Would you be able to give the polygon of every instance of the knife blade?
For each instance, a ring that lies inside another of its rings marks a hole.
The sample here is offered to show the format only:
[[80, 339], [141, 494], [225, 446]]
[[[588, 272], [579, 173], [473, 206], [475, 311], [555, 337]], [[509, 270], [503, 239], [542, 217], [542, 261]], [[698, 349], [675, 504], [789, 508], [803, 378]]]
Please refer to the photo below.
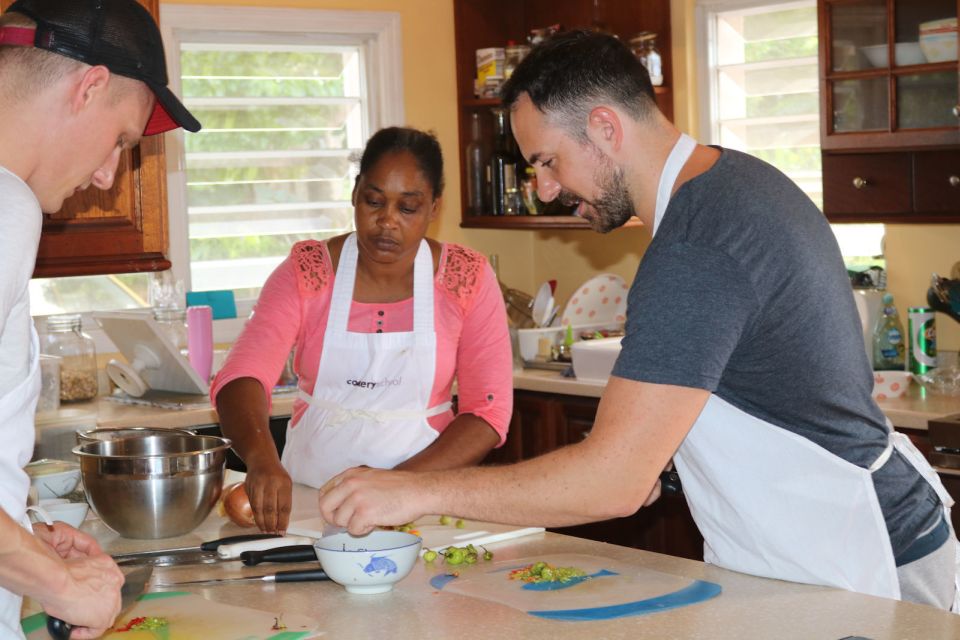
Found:
[[261, 581], [261, 582], [274, 583], [300, 582], [330, 580], [323, 569], [310, 569], [308, 570], [298, 570], [282, 571], [271, 574], [231, 578], [208, 579], [155, 584], [156, 588], [162, 587], [185, 586], [189, 585], [198, 586], [206, 585], [211, 586]]
[[[137, 568], [125, 575], [124, 583], [121, 589], [121, 607], [118, 613], [118, 618], [134, 605], [149, 581], [154, 568], [151, 564]], [[68, 640], [74, 626], [56, 617], [47, 617], [47, 631], [53, 640]]]

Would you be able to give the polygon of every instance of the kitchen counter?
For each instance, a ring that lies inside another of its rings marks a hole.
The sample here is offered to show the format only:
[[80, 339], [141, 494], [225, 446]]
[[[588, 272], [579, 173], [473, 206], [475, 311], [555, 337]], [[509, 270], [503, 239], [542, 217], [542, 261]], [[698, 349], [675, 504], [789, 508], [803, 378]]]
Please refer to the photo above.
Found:
[[[779, 640], [820, 638], [831, 640], [853, 636], [875, 639], [954, 640], [960, 636], [960, 617], [928, 607], [830, 589], [752, 577], [693, 561], [555, 534], [543, 533], [489, 546], [498, 561], [557, 553], [580, 553], [601, 556], [647, 569], [717, 583], [724, 589], [720, 596], [703, 603], [644, 616], [585, 622], [547, 621], [494, 602], [436, 591], [427, 582], [434, 573], [445, 570], [439, 562], [434, 568], [422, 562], [390, 593], [376, 596], [352, 595], [333, 582], [286, 584], [247, 583], [187, 589], [215, 602], [280, 613], [307, 615], [317, 620], [325, 635], [332, 638], [471, 639], [504, 637], [554, 640], [572, 633], [588, 638], [651, 640], [690, 638], [717, 640], [740, 640], [744, 638], [775, 638]], [[82, 528], [95, 536], [109, 553], [184, 546], [244, 531], [213, 514], [192, 534], [165, 540], [139, 541], [120, 538], [97, 520], [88, 520]], [[218, 564], [157, 568], [152, 583], [265, 574], [277, 569], [306, 568], [302, 565], [270, 565], [246, 568], [236, 562]], [[313, 517], [317, 511], [314, 490], [297, 485], [294, 497], [294, 519]], [[39, 610], [34, 602], [25, 602], [25, 616]], [[482, 564], [458, 568], [460, 572], [482, 570]]]
[[[960, 397], [955, 397], [929, 394], [917, 384], [912, 384], [909, 390], [901, 398], [881, 400], [877, 403], [895, 427], [926, 430], [929, 421], [954, 414], [960, 414]], [[522, 390], [599, 398], [602, 394], [605, 384], [593, 382], [579, 381], [575, 378], [565, 378], [559, 372], [533, 369], [516, 369], [514, 373], [514, 388]]]

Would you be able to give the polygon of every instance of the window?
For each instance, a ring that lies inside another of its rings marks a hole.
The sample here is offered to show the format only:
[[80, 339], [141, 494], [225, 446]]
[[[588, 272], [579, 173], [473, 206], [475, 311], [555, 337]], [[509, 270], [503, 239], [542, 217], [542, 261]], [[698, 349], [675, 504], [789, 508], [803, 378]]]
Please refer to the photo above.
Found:
[[[710, 142], [749, 153], [777, 167], [795, 182], [818, 206], [822, 207], [822, 178], [819, 142], [819, 91], [817, 14], [815, 0], [786, 1], [768, 0], [700, 0], [698, 11], [700, 41], [706, 43], [708, 55], [701, 58], [700, 76], [707, 81], [700, 84], [708, 89], [702, 97], [701, 126]], [[874, 257], [882, 254], [883, 224], [832, 226], [845, 256], [850, 263], [875, 262]]]
[[[170, 245], [173, 276], [191, 290], [233, 289], [243, 311], [252, 303], [270, 272], [285, 258], [294, 243], [307, 238], [322, 239], [352, 229], [351, 193], [355, 171], [350, 157], [361, 149], [374, 129], [403, 122], [399, 15], [392, 13], [163, 5], [160, 16], [172, 88], [204, 126], [197, 135], [177, 131], [166, 135]], [[30, 285], [33, 314], [149, 306], [150, 274], [36, 280]]]

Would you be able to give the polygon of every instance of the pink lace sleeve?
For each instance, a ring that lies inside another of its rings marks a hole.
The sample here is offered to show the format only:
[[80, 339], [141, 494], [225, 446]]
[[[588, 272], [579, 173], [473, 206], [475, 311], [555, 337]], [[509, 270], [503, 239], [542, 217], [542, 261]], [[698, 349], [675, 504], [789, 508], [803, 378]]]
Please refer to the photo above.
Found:
[[457, 244], [448, 243], [445, 245], [446, 251], [446, 258], [441, 265], [438, 276], [442, 285], [458, 302], [462, 309], [467, 310], [471, 305], [476, 295], [483, 268], [488, 263], [483, 255], [476, 251]]
[[326, 288], [333, 275], [330, 256], [325, 243], [314, 240], [307, 240], [295, 244], [291, 252], [291, 258], [295, 266], [297, 274], [299, 288], [306, 296], [314, 295]]
[[457, 245], [448, 245], [448, 256], [445, 266], [443, 284], [456, 297], [464, 311], [463, 326], [457, 353], [456, 373], [458, 388], [458, 409], [460, 413], [470, 413], [485, 420], [500, 436], [500, 445], [505, 441], [509, 427], [513, 403], [513, 384], [512, 355], [505, 306], [494, 272], [481, 254]]

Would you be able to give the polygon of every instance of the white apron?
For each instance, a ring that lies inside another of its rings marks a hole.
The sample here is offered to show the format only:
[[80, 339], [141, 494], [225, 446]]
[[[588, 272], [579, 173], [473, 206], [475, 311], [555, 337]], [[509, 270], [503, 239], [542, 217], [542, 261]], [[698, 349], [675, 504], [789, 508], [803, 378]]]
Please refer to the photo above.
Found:
[[332, 477], [349, 468], [362, 465], [378, 468], [392, 468], [424, 449], [439, 435], [427, 422], [427, 418], [449, 411], [450, 401], [428, 409], [436, 365], [436, 335], [434, 329], [433, 262], [428, 242], [421, 241], [414, 265], [413, 331], [388, 333], [349, 333], [347, 329], [354, 288], [358, 252], [355, 234], [351, 234], [344, 243], [335, 278], [323, 347], [312, 397], [301, 390], [299, 397], [310, 404], [295, 427], [288, 427], [282, 462], [294, 481], [318, 488]]
[[[36, 331], [31, 326], [31, 349], [29, 369], [26, 378], [12, 389], [0, 390], [0, 430], [2, 441], [0, 448], [0, 507], [15, 521], [19, 522], [27, 529], [32, 530], [25, 512], [30, 480], [22, 468], [29, 462], [34, 446], [34, 417], [41, 386], [39, 363], [39, 341]], [[23, 638], [20, 627], [21, 597], [0, 587], [0, 638]]]
[[[871, 475], [886, 463], [895, 447], [934, 488], [943, 503], [948, 524], [953, 502], [932, 468], [905, 435], [891, 431], [888, 446], [869, 469], [861, 468], [825, 450], [807, 439], [748, 414], [713, 394], [674, 457], [691, 513], [705, 540], [704, 561], [729, 569], [758, 576], [836, 587], [876, 596], [900, 599], [900, 589], [892, 548]], [[659, 183], [654, 226], [655, 234], [668, 203], [676, 177], [695, 147], [694, 141], [683, 134], [668, 158]], [[954, 608], [960, 606], [960, 581]]]

